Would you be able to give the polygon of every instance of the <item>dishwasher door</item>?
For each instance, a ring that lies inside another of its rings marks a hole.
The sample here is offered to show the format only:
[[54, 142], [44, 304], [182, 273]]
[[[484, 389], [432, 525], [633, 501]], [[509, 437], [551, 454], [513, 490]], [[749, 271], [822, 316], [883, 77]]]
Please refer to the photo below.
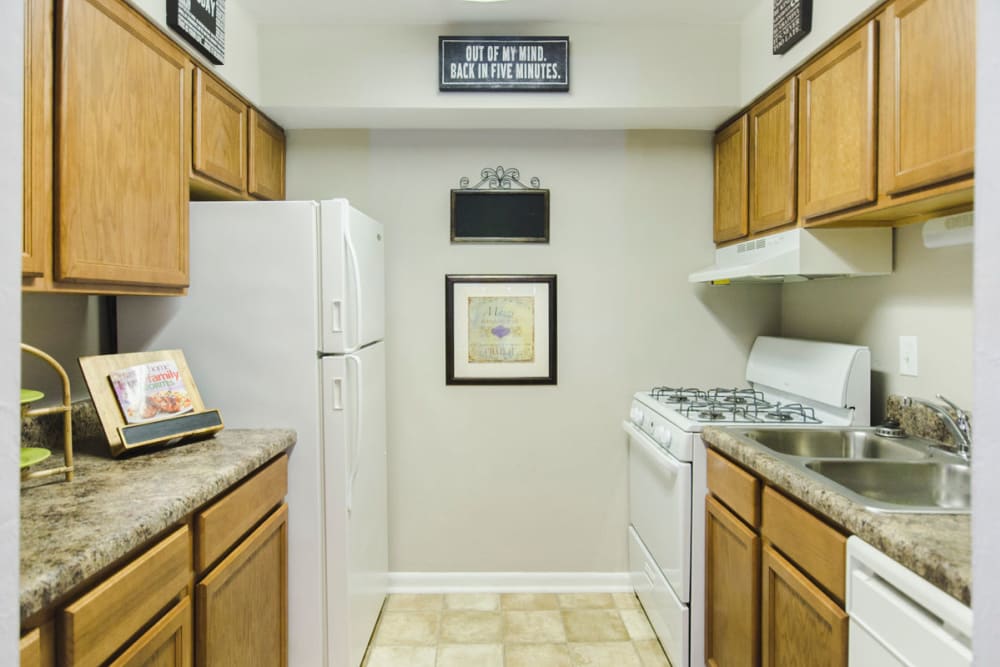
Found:
[[860, 539], [852, 536], [848, 541], [847, 611], [850, 617], [849, 667], [963, 667], [972, 665], [972, 610]]

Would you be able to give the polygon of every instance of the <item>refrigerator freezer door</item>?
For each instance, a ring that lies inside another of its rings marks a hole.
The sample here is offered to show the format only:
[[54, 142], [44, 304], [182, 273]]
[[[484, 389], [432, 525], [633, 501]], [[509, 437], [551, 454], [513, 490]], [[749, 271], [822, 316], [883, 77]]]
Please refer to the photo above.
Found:
[[327, 604], [330, 614], [327, 649], [331, 667], [359, 667], [386, 594], [388, 562], [387, 527], [387, 487], [385, 409], [385, 364], [384, 343], [377, 343], [345, 356], [329, 356], [321, 358], [323, 395], [324, 496], [327, 539], [326, 560]]
[[322, 322], [321, 351], [328, 354], [351, 352], [384, 337], [385, 282], [384, 275], [384, 234], [382, 225], [350, 206], [345, 198], [321, 202], [320, 227], [322, 289], [321, 318]]

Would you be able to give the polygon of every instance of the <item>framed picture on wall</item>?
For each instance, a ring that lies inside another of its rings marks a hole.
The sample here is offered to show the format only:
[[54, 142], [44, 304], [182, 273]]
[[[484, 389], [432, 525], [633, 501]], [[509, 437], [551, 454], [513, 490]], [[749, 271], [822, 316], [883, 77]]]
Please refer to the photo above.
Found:
[[446, 385], [474, 385], [557, 384], [556, 275], [446, 275]]

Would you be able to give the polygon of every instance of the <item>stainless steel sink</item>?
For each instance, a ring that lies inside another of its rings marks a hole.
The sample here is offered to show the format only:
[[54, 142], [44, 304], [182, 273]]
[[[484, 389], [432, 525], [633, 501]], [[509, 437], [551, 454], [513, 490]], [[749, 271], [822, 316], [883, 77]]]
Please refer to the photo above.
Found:
[[861, 498], [859, 502], [873, 509], [900, 511], [934, 511], [959, 513], [968, 512], [971, 505], [971, 478], [969, 465], [940, 461], [857, 461], [815, 460], [804, 463], [806, 468], [840, 485]]
[[927, 448], [916, 446], [912, 443], [904, 444], [910, 439], [899, 441], [877, 436], [870, 430], [777, 429], [746, 431], [742, 435], [756, 443], [774, 451], [789, 456], [815, 458], [856, 459], [917, 460], [928, 457]]
[[838, 429], [821, 428], [765, 429], [728, 429], [743, 441], [786, 462], [817, 482], [825, 485], [870, 510], [880, 512], [931, 513], [969, 513], [971, 507], [970, 474], [968, 461], [959, 456], [940, 449], [936, 443], [912, 437], [888, 438], [876, 435], [874, 429], [854, 428]]

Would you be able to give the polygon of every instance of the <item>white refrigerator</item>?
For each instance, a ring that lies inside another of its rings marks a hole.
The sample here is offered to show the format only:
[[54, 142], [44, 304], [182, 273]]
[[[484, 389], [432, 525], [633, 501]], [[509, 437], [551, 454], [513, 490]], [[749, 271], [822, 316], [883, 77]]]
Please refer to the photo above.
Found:
[[190, 289], [185, 297], [120, 297], [117, 306], [119, 351], [182, 348], [206, 406], [220, 408], [227, 428], [293, 427], [299, 436], [289, 458], [289, 664], [298, 667], [359, 667], [387, 590], [387, 488], [386, 473], [383, 226], [350, 206], [344, 198], [318, 202], [193, 202], [190, 206]]

